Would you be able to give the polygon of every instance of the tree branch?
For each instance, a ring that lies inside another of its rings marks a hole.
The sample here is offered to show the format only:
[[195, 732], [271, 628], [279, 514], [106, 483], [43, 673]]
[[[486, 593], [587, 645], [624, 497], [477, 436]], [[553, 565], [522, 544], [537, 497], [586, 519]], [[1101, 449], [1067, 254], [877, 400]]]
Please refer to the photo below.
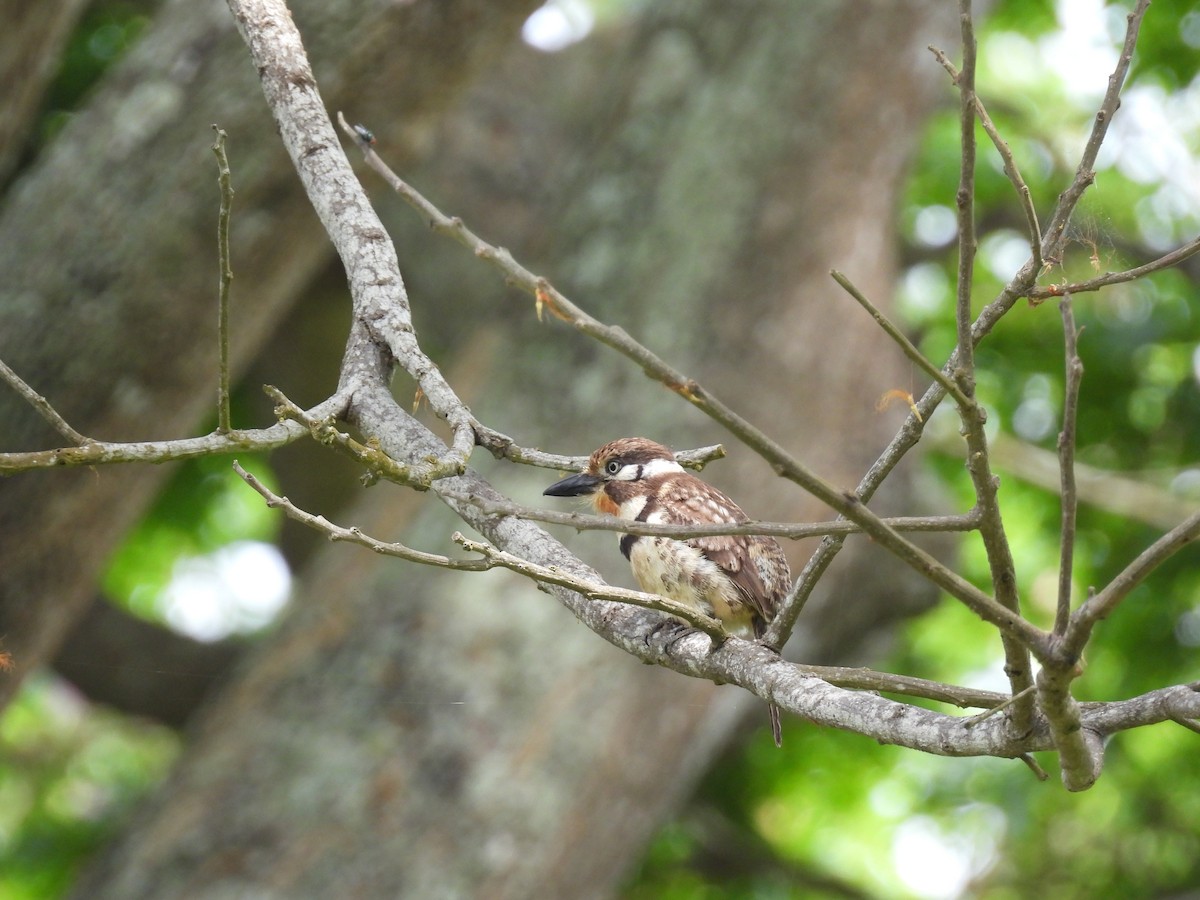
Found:
[[[1129, 59], [1148, 0], [1140, 0], [1135, 14], [1130, 17], [1125, 42], [1126, 50], [1109, 80], [1109, 88], [1102, 103], [1092, 135], [1084, 152], [1071, 188], [1061, 194], [1051, 217], [1060, 235], [1086, 186], [1085, 172], [1089, 172], [1110, 119], [1119, 103], [1120, 89], [1128, 70]], [[940, 382], [934, 382], [918, 401], [898, 432], [860, 481], [854, 492], [867, 503], [880, 485], [921, 437], [926, 422], [944, 398], [946, 391]], [[829, 535], [812, 555], [765, 637], [776, 646], [790, 634], [807, 599], [840, 551], [845, 538]], [[1051, 242], [1049, 228], [1040, 253], [1035, 253], [1015, 274], [999, 295], [983, 308], [971, 328], [971, 342], [977, 346], [1021, 297], [1029, 295], [1042, 268], [1040, 260], [1051, 259], [1050, 251], [1061, 254], [1061, 240]], [[952, 378], [961, 364], [957, 349], [943, 368], [943, 373]]]
[[330, 522], [322, 516], [312, 514], [294, 505], [288, 498], [276, 495], [254, 476], [241, 467], [235, 459], [233, 466], [235, 472], [266, 500], [269, 507], [283, 510], [288, 517], [324, 534], [330, 541], [342, 541], [358, 544], [380, 554], [435, 567], [459, 571], [480, 572], [502, 567], [544, 584], [552, 584], [571, 589], [590, 599], [623, 603], [676, 616], [719, 642], [725, 638], [725, 633], [719, 621], [671, 599], [658, 595], [612, 587], [603, 583], [562, 573], [554, 568], [535, 564], [486, 544], [468, 540], [456, 532], [451, 538], [470, 552], [481, 554], [485, 558], [463, 560], [417, 550], [397, 542], [384, 542], [364, 533], [356, 527], [345, 528]]
[[34, 408], [49, 425], [62, 436], [75, 445], [85, 445], [91, 440], [74, 430], [47, 400], [24, 381], [17, 373], [0, 359], [0, 377]]
[[[562, 471], [582, 471], [588, 466], [588, 456], [570, 456], [545, 452], [538, 449], [518, 446], [513, 439], [477, 422], [476, 429], [478, 442], [496, 458], [519, 464]], [[699, 471], [704, 469], [707, 464], [725, 457], [726, 453], [722, 445], [718, 444], [691, 450], [675, 451], [675, 459], [683, 467]]]
[[1065, 634], [1070, 615], [1074, 548], [1076, 536], [1077, 499], [1075, 469], [1076, 430], [1080, 385], [1083, 374], [1083, 365], [1077, 351], [1077, 333], [1070, 296], [1066, 294], [1060, 303], [1060, 310], [1063, 321], [1066, 363], [1063, 426], [1058, 438], [1058, 447], [1061, 483], [1061, 513], [1060, 566], [1056, 615], [1053, 633], [1059, 636]]
[[212, 149], [217, 159], [219, 172], [218, 182], [221, 199], [218, 218], [219, 285], [218, 292], [218, 433], [228, 433], [231, 429], [230, 411], [229, 326], [229, 293], [233, 276], [230, 259], [229, 234], [231, 207], [233, 193], [231, 173], [225, 148], [227, 134], [214, 123], [216, 138]]
[[[436, 410], [452, 421], [477, 426], [416, 344], [392, 252], [382, 255], [388, 291], [364, 300], [370, 286], [358, 283], [360, 243], [387, 242], [361, 215], [359, 191], [347, 203], [335, 203], [329, 192], [313, 199], [351, 274], [355, 311], [342, 380], [353, 389], [349, 419], [400, 466], [432, 465], [427, 486], [490, 543], [463, 542], [486, 559], [462, 561], [422, 554], [457, 567], [504, 565], [540, 580], [593, 631], [642, 660], [705, 679], [733, 683], [817, 723], [852, 730], [878, 740], [944, 755], [992, 755], [1025, 758], [1034, 750], [1060, 748], [1075, 771], [1075, 730], [1101, 737], [1131, 721], [1191, 720], [1200, 715], [1200, 703], [1194, 690], [1132, 701], [1116, 715], [1107, 707], [1075, 706], [1068, 692], [1049, 684], [1046, 696], [1067, 701], [1053, 722], [1035, 714], [1024, 731], [1013, 729], [1001, 716], [968, 720], [837, 687], [790, 663], [760, 644], [731, 637], [715, 647], [710, 635], [667, 633], [662, 627], [661, 598], [653, 598], [654, 614], [629, 605], [633, 600], [612, 601], [594, 573], [536, 526], [513, 515], [486, 513], [475, 497], [493, 504], [506, 501], [477, 473], [447, 464], [455, 454], [400, 407], [388, 391], [388, 376], [397, 362], [413, 373]], [[722, 424], [771, 462], [779, 474], [801, 485], [966, 604], [1044, 659], [1059, 649], [1047, 635], [923, 553], [863, 505], [865, 497], [840, 491], [823, 481], [691, 379], [687, 379], [618, 328], [602, 325], [512, 260], [508, 252], [482, 243], [459, 222], [436, 214], [433, 221], [535, 295], [535, 307], [612, 346]], [[279, 124], [310, 194], [324, 189], [313, 183], [316, 176], [345, 178], [339, 159], [332, 172], [304, 174], [305, 159], [322, 155], [328, 122], [314, 111], [316, 97], [302, 51], [278, 3], [230, 1], [235, 10], [253, 7], [260, 17], [269, 12], [272, 27], [260, 32], [264, 46], [252, 49]], [[943, 372], [956, 379], [968, 397], [973, 346], [1037, 277], [1028, 264], [974, 322], [959, 311], [960, 347]], [[872, 491], [921, 432], [907, 424], [864, 479]], [[935, 408], [946, 389], [936, 383], [921, 402]], [[1095, 760], [1091, 737], [1083, 736], [1079, 761]], [[337, 536], [383, 550], [352, 529]], [[291, 60], [281, 73], [268, 65], [275, 54]], [[290, 83], [298, 87], [300, 96], [275, 98]], [[422, 382], [422, 376], [441, 392], [436, 403]], [[319, 147], [306, 142], [305, 127], [321, 138]], [[365, 143], [361, 132], [349, 128], [356, 142]], [[464, 431], [455, 426], [456, 448]], [[964, 36], [970, 32], [969, 16], [964, 19]], [[369, 163], [375, 153], [366, 145]]]
[[[46, 468], [136, 463], [156, 464], [205, 456], [238, 452], [265, 452], [290, 444], [307, 433], [306, 429], [294, 422], [282, 422], [264, 429], [233, 430], [225, 434], [217, 432], [197, 437], [162, 441], [104, 442], [87, 439], [81, 446], [35, 451], [0, 453], [0, 475]], [[336, 394], [304, 413], [313, 420], [328, 421], [344, 409], [346, 401], [342, 395]]]
[[1027, 295], [1030, 302], [1040, 302], [1047, 298], [1096, 291], [1105, 286], [1133, 281], [1152, 273], [1174, 266], [1200, 252], [1200, 236], [1190, 242], [1146, 264], [1116, 273], [1109, 272], [1086, 281], [1060, 285], [1052, 285], [1031, 289]]
[[[1018, 756], [1055, 747], [1047, 723], [1036, 723], [1030, 733], [1016, 736], [1002, 721], [955, 717], [861, 692], [884, 691], [968, 706], [992, 707], [1005, 702], [1007, 696], [866, 670], [795, 665], [760, 644], [730, 637], [715, 647], [708, 634], [664, 631], [659, 613], [664, 610], [664, 598], [608, 587], [535, 526], [510, 517], [492, 518], [454, 499], [469, 486], [472, 493], [495, 495], [489, 484], [473, 472], [436, 482], [431, 490], [442, 495], [472, 525], [497, 542], [506, 541], [517, 553], [464, 540], [470, 549], [489, 554], [485, 560], [458, 560], [372, 539], [356, 529], [339, 528], [273, 494], [244, 471], [238, 471], [271, 505], [336, 540], [350, 541], [382, 553], [441, 567], [481, 572], [492, 562], [543, 582], [597, 634], [644, 661], [707, 680], [734, 683], [813, 722], [860, 733], [875, 740], [946, 756]], [[1081, 710], [1083, 726], [1099, 735], [1170, 719], [1200, 717], [1200, 692], [1168, 689], [1118, 704], [1086, 704]], [[396, 405], [389, 394], [372, 392], [369, 408], [374, 412], [392, 407], [390, 436], [407, 435], [413, 455], [429, 452], [437, 439]], [[529, 560], [548, 551], [556, 554], [563, 564], [549, 566]]]
[[[578, 531], [598, 530], [645, 536], [665, 536], [679, 539], [727, 535], [766, 535], [790, 539], [800, 539], [831, 534], [848, 534], [863, 533], [858, 525], [843, 519], [811, 523], [781, 523], [753, 521], [702, 526], [658, 524], [618, 519], [614, 517], [551, 511], [507, 501], [486, 500], [482, 498], [446, 493], [445, 496], [475, 505], [486, 514], [513, 515], [527, 520], [571, 527]], [[935, 532], [958, 532], [974, 530], [977, 525], [977, 517], [969, 513], [955, 516], [895, 517], [882, 520], [898, 531]]]
[[1096, 623], [1105, 618], [1153, 571], [1175, 553], [1200, 537], [1200, 511], [1196, 513], [1161, 537], [1136, 558], [1101, 591], [1083, 603], [1073, 614], [1067, 631], [1056, 654], [1064, 664], [1075, 664], [1090, 638], [1091, 632]]
[[394, 247], [348, 163], [325, 109], [298, 32], [282, 0], [229, 0], [229, 5], [260, 75], [264, 94], [307, 195], [344, 264], [352, 298], [355, 324], [351, 337], [359, 346], [347, 349], [341, 381], [353, 391], [359, 378], [372, 376], [364, 340], [387, 350], [387, 367], [398, 361], [412, 376], [432, 408], [453, 430], [453, 442], [444, 455], [413, 463], [412, 477], [424, 483], [463, 471], [475, 443], [474, 420], [435, 365], [420, 348], [412, 324], [408, 300]]
[[964, 393], [956, 382], [947, 376], [921, 353], [894, 323], [889, 320], [844, 274], [836, 270], [830, 270], [831, 277], [866, 310], [901, 349], [908, 358], [950, 394], [960, 406], [974, 406], [974, 401]]
[[1069, 691], [1070, 681], [1079, 673], [1075, 667], [1042, 666], [1037, 678], [1038, 703], [1048, 722], [1054, 745], [1059, 755], [1061, 776], [1065, 787], [1071, 791], [1081, 791], [1091, 787], [1100, 775], [1104, 762], [1103, 742], [1100, 735], [1083, 727], [1080, 706]]
[[[960, 0], [963, 65], [956, 82], [960, 93], [960, 122], [961, 166], [956, 201], [958, 212], [958, 262], [956, 317], [957, 342], [956, 347], [957, 364], [953, 376], [961, 391], [972, 402], [958, 405], [958, 410], [967, 447], [967, 469], [973, 483], [980, 516], [980, 532], [988, 561], [992, 586], [998, 602], [1015, 615], [1020, 615], [1015, 566], [999, 506], [998, 481], [991, 471], [985, 430], [986, 412], [974, 402], [975, 386], [974, 338], [971, 306], [976, 245], [974, 214], [976, 148], [975, 137], [976, 99], [975, 89], [976, 48], [970, 0]], [[1028, 649], [1008, 633], [1001, 633], [1006, 671], [1014, 698], [1019, 698], [1012, 706], [1013, 725], [1021, 732], [1028, 728], [1032, 713], [1032, 696], [1027, 693], [1033, 682]]]
[[1150, 0], [1137, 0], [1135, 7], [1127, 16], [1127, 28], [1121, 53], [1113, 73], [1109, 76], [1107, 90], [1095, 118], [1092, 130], [1086, 143], [1072, 183], [1060, 196], [1042, 241], [1042, 258], [1047, 261], [1061, 260], [1066, 238], [1066, 229], [1071, 217], [1083, 194], [1095, 179], [1094, 165], [1112, 119], [1120, 105], [1120, 95], [1128, 73], [1143, 18], [1150, 4]]
[[[1020, 172], [1008, 144], [1004, 141], [982, 102], [977, 94], [973, 94], [973, 104], [974, 110], [982, 126], [999, 153], [1003, 162], [1004, 171], [1015, 189], [1025, 217], [1031, 250], [1031, 257], [1037, 270], [1042, 269], [1041, 248], [1041, 231], [1031, 193]], [[957, 85], [961, 74], [943, 51], [930, 45], [929, 49]]]

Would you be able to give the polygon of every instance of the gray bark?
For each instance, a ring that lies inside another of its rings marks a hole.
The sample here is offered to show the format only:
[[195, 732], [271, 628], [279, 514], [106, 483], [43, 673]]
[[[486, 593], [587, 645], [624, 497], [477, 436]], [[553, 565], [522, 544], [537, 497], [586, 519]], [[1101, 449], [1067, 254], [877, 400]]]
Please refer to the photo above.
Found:
[[[844, 3], [758, 4], [658, 3], [639, 21], [575, 54], [549, 58], [517, 53], [439, 140], [447, 150], [415, 182], [476, 229], [509, 246], [595, 313], [624, 327], [764, 424], [833, 480], [851, 486], [882, 443], [889, 424], [873, 410], [878, 395], [908, 381], [907, 369], [868, 318], [831, 288], [826, 271], [836, 265], [882, 303], [891, 284], [890, 221], [905, 157], [938, 77], [920, 49], [953, 31], [954, 19], [933, 1], [843, 10]], [[316, 560], [289, 617], [196, 724], [180, 768], [76, 889], [79, 897], [259, 896], [584, 897], [610, 895], [663, 817], [680, 801], [739, 717], [746, 695], [642, 665], [602, 642], [527, 584], [507, 577], [429, 574], [335, 545]], [[534, 322], [526, 297], [515, 301], [470, 262], [402, 218], [395, 233], [425, 348], [460, 347], [452, 379], [485, 421], [527, 443], [578, 453], [619, 434], [645, 432], [679, 445], [719, 437], [672, 395], [561, 328]], [[810, 660], [864, 653], [875, 624], [901, 614], [914, 595], [863, 546], [842, 560], [822, 606], [814, 606], [795, 645]], [[412, 544], [445, 552], [453, 520], [416, 496], [383, 486], [343, 521], [384, 537], [408, 527]], [[709, 474], [758, 517], [808, 518], [821, 513], [744, 454]], [[476, 461], [501, 486], [529, 500], [548, 478]], [[609, 537], [568, 542], [588, 561], [620, 560]], [[483, 383], [476, 400], [462, 384]]]

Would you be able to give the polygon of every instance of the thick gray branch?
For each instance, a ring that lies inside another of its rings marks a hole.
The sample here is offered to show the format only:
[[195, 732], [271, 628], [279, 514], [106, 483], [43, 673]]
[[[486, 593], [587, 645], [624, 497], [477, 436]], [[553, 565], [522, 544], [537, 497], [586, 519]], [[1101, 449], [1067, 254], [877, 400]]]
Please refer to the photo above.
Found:
[[[324, 106], [299, 34], [283, 0], [230, 0], [229, 5], [259, 73], [263, 90], [280, 131], [280, 135], [311, 202], [345, 266], [361, 338], [381, 345], [413, 376], [431, 407], [454, 428], [453, 446], [441, 457], [421, 461], [417, 467], [427, 480], [463, 469], [475, 443], [472, 418], [438, 369], [419, 347], [412, 325], [408, 300], [394, 247], [351, 168]], [[352, 368], [343, 368], [343, 383]]]

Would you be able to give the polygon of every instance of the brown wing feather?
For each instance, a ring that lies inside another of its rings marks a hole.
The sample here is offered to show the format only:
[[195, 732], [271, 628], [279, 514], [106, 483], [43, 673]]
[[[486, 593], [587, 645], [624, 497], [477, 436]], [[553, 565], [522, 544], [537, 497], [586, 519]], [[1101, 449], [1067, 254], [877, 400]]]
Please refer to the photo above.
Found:
[[[777, 541], [763, 536], [715, 536], [689, 539], [685, 542], [699, 550], [725, 573], [754, 612], [754, 627], [757, 635], [772, 618], [791, 583], [786, 559]], [[734, 502], [718, 489], [689, 475], [674, 476], [680, 483], [671, 485], [660, 498], [656, 508], [664, 518], [674, 524], [704, 524], [747, 521], [748, 517]]]

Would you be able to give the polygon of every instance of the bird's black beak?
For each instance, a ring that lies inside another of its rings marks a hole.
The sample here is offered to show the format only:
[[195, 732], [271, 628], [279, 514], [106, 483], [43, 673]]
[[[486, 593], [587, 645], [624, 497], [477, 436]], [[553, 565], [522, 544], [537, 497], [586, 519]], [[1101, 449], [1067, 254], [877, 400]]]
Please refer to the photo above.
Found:
[[603, 482], [602, 478], [585, 472], [572, 475], [552, 484], [544, 490], [543, 495], [564, 497], [584, 495], [594, 493]]

